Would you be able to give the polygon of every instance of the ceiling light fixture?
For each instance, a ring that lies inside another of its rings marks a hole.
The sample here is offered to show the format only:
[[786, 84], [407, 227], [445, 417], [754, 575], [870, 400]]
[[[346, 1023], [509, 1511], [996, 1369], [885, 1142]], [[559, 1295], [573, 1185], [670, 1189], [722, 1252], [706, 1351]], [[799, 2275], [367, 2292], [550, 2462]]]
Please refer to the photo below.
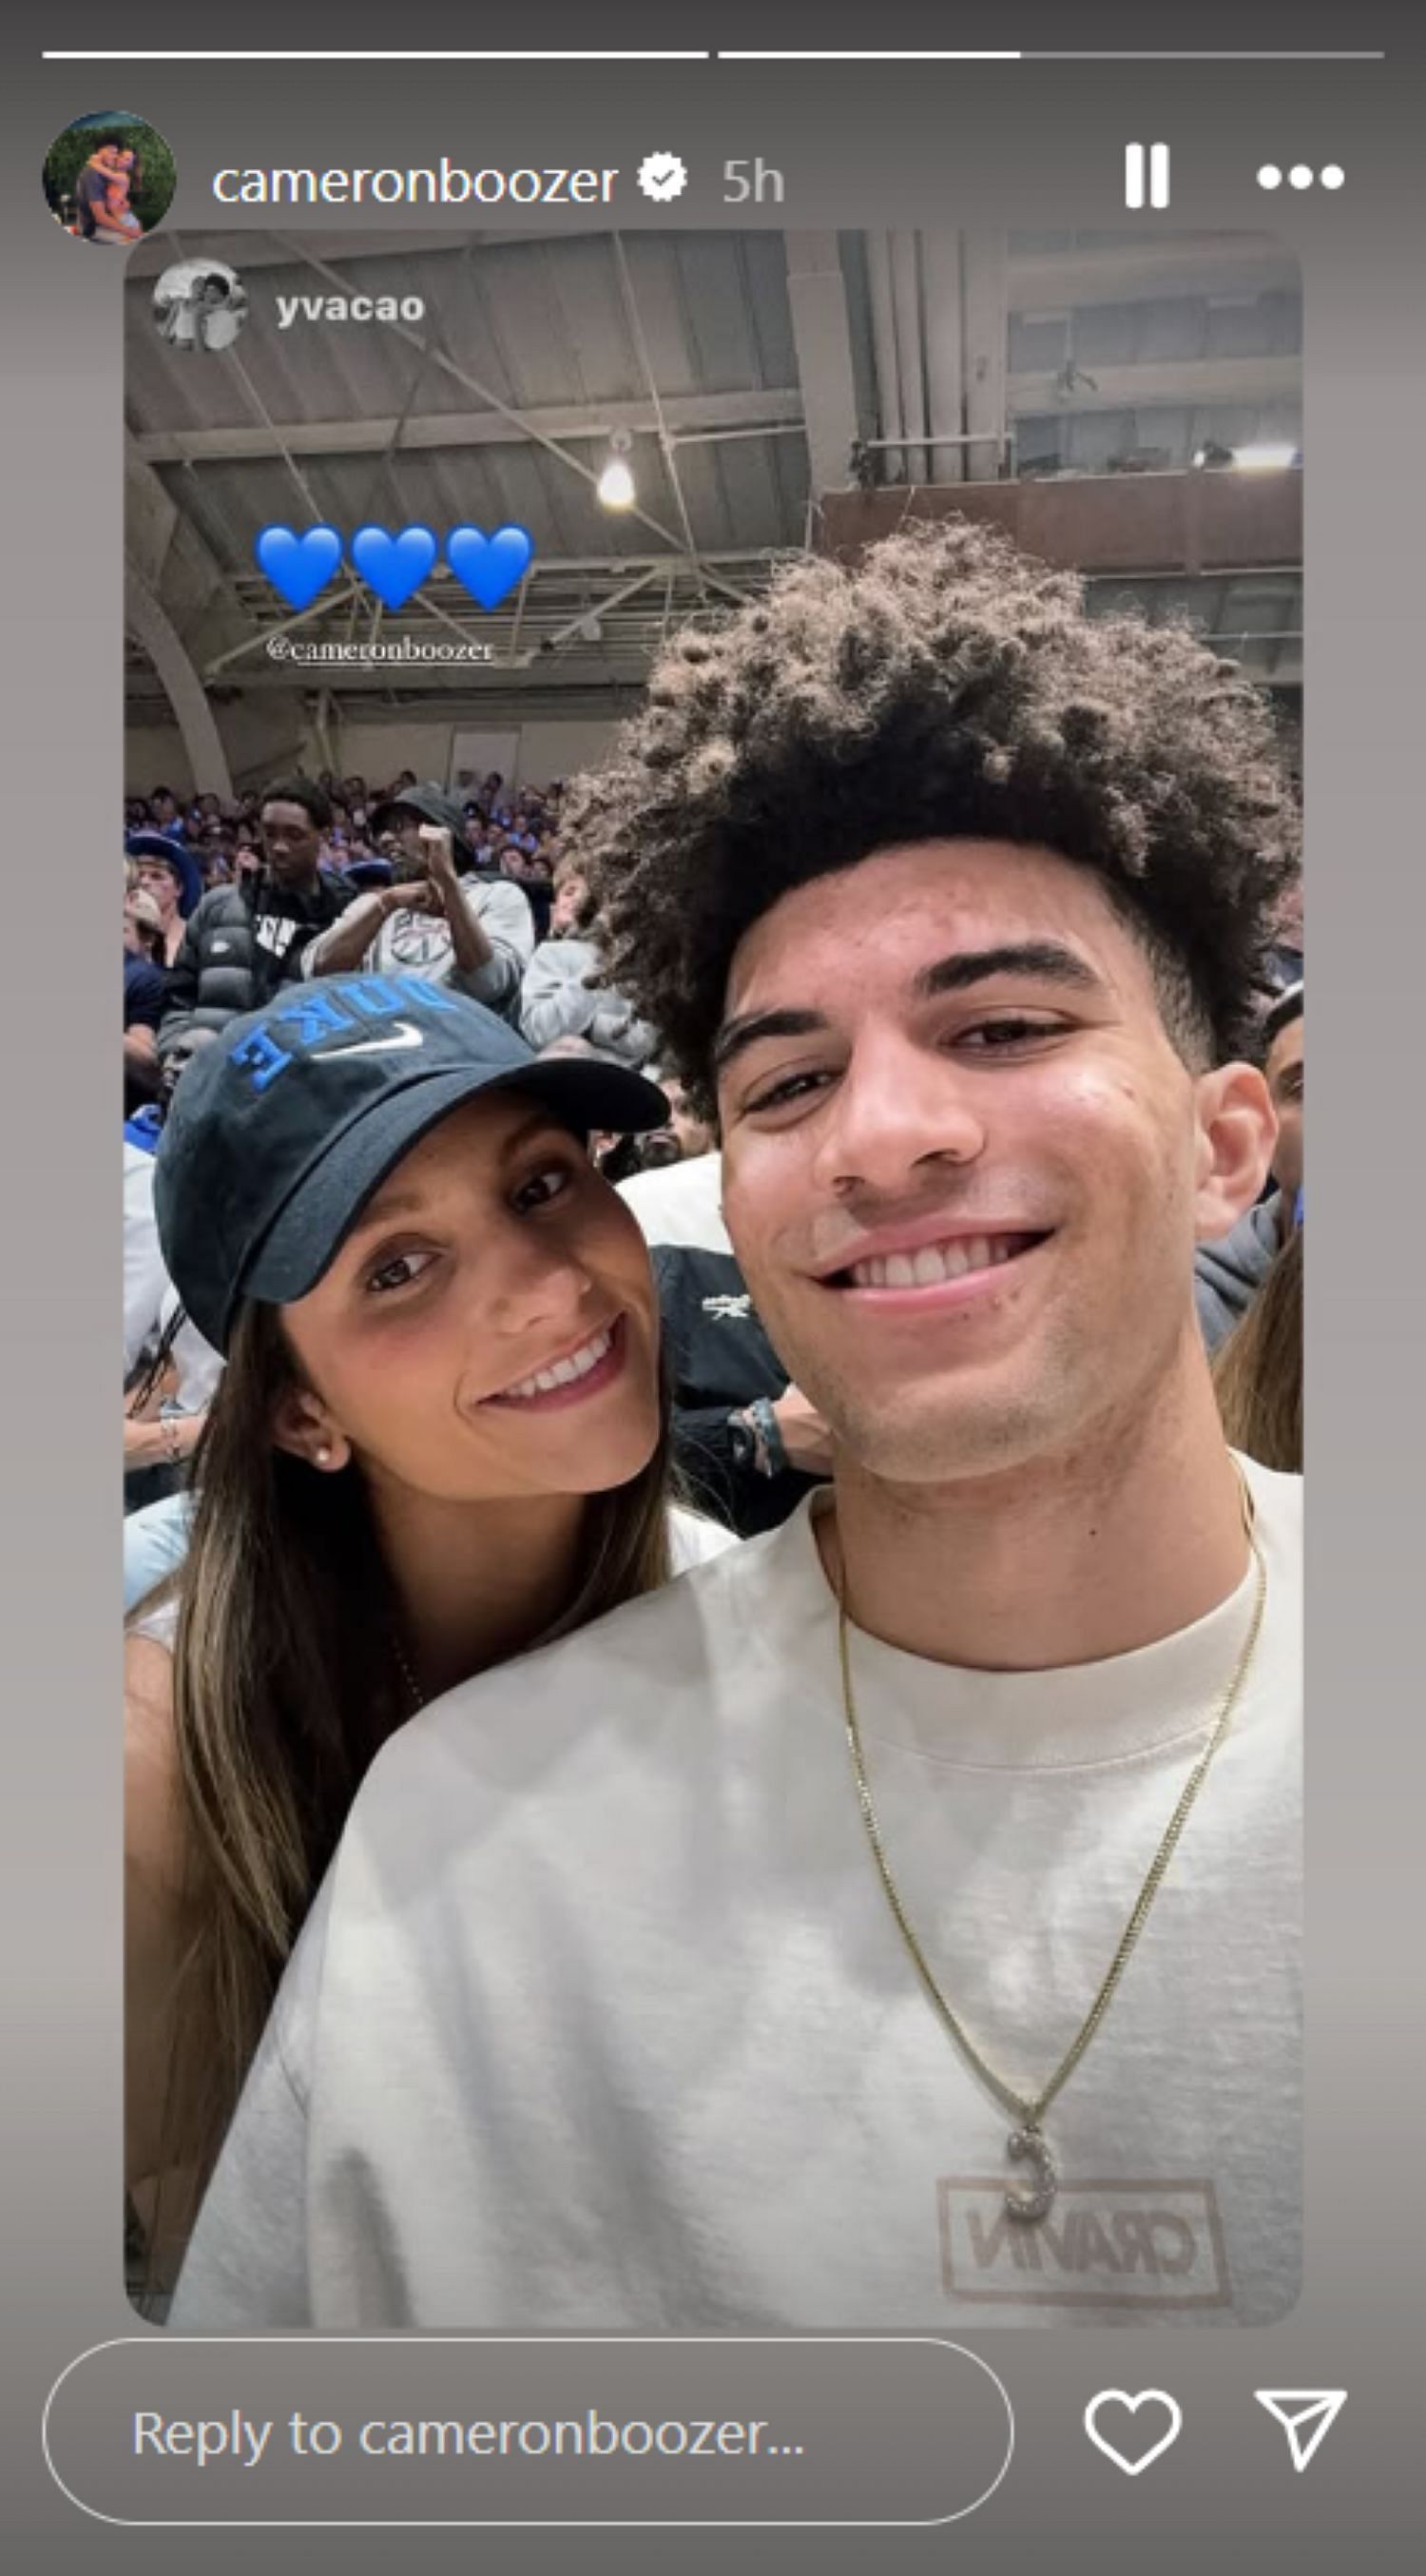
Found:
[[1288, 443], [1261, 443], [1244, 445], [1234, 449], [1233, 463], [1236, 470], [1243, 471], [1285, 470], [1301, 464], [1301, 452]]
[[627, 460], [632, 443], [628, 432], [616, 431], [611, 434], [609, 458], [600, 474], [597, 486], [597, 496], [603, 507], [612, 510], [623, 510], [632, 506], [637, 496], [633, 476]]
[[1277, 471], [1298, 468], [1302, 465], [1302, 450], [1286, 443], [1259, 443], [1230, 448], [1210, 439], [1195, 452], [1193, 463], [1196, 469], [1231, 469], [1241, 471]]

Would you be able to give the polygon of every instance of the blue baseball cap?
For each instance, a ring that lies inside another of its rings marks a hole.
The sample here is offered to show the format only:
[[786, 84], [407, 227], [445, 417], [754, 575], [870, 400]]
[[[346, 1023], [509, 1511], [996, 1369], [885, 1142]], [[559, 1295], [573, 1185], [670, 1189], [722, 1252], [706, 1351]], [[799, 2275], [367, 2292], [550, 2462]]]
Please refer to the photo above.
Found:
[[130, 831], [125, 836], [125, 855], [134, 860], [146, 858], [159, 860], [171, 870], [179, 884], [179, 913], [185, 920], [196, 907], [204, 891], [200, 868], [188, 848], [171, 834], [146, 827]]
[[642, 1133], [665, 1126], [670, 1112], [663, 1093], [636, 1072], [594, 1058], [540, 1058], [508, 1024], [474, 1001], [415, 975], [315, 978], [226, 1026], [218, 1041], [194, 1057], [177, 1086], [155, 1163], [154, 1205], [165, 1262], [185, 1308], [211, 1344], [225, 1351], [242, 1300], [285, 1305], [306, 1295], [322, 1278], [367, 1202], [412, 1146], [456, 1107], [487, 1089], [519, 1090], [543, 1102], [571, 1132]]

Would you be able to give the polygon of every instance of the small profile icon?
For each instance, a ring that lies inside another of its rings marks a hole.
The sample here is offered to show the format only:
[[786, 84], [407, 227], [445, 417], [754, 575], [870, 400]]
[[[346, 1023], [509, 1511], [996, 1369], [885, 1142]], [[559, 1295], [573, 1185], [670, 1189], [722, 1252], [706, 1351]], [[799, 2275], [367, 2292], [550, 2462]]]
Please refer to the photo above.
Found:
[[176, 175], [171, 147], [151, 125], [126, 111], [104, 111], [75, 120], [54, 140], [44, 162], [43, 183], [49, 210], [60, 227], [80, 239], [105, 246], [129, 248], [165, 219], [175, 191]]
[[163, 271], [154, 286], [153, 303], [154, 322], [164, 342], [177, 350], [189, 353], [220, 351], [231, 346], [247, 321], [248, 309], [247, 293], [237, 272], [222, 261], [206, 258], [178, 262]]

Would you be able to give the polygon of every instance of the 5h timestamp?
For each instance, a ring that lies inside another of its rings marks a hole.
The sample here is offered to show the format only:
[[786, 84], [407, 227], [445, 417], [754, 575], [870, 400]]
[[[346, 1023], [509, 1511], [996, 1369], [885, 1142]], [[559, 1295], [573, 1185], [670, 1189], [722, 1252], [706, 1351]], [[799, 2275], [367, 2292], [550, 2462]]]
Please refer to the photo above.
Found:
[[724, 164], [724, 200], [725, 204], [764, 203], [782, 204], [786, 188], [783, 173], [758, 157], [753, 159], [730, 159]]

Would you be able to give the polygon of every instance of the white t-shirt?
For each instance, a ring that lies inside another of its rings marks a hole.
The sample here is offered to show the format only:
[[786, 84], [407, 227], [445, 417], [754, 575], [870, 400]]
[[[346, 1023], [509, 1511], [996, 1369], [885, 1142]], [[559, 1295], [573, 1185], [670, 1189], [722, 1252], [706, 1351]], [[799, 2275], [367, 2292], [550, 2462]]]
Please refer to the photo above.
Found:
[[619, 1192], [635, 1214], [649, 1246], [677, 1245], [733, 1253], [722, 1212], [721, 1154], [715, 1151], [635, 1174], [619, 1185]]
[[[1299, 2287], [1301, 1484], [1247, 1463], [1269, 1577], [1265, 1620], [1248, 1683], [1103, 2026], [1045, 2122], [1062, 2180], [1051, 2216], [1034, 2226], [1003, 2213], [1008, 2117], [965, 2066], [931, 2007], [892, 1922], [854, 1794], [838, 1678], [835, 1613], [805, 1504], [791, 1522], [534, 1658], [453, 1691], [392, 1739], [370, 1771], [283, 1988], [190, 2251], [172, 2317], [183, 2328], [845, 2329], [1266, 2322], [1285, 2313]], [[855, 1633], [852, 1652], [869, 1777], [900, 1892], [941, 1983], [994, 2066], [1029, 2089], [1056, 2067], [1094, 1997], [1245, 1639], [1255, 1591], [1251, 1573], [1233, 1596], [1188, 1629], [1133, 1654], [1061, 1671], [987, 1674], [928, 1663]]]

